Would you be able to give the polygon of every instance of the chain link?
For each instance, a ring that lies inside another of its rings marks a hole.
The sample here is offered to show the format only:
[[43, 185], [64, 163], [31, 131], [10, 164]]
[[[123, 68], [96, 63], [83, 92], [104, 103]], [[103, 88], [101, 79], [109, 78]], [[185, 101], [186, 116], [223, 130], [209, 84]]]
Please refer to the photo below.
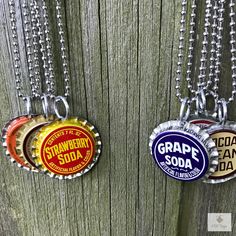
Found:
[[232, 102], [234, 100], [236, 93], [236, 48], [235, 33], [235, 9], [234, 11], [235, 4], [235, 0], [230, 0], [230, 5], [229, 3], [230, 11], [229, 15], [230, 17], [230, 36], [231, 54], [231, 58], [232, 80], [232, 96], [228, 99], [228, 103]]
[[60, 42], [61, 46], [60, 48], [61, 50], [61, 54], [63, 69], [64, 78], [65, 88], [65, 97], [68, 97], [70, 93], [70, 83], [69, 85], [70, 80], [68, 66], [68, 62], [66, 53], [65, 40], [62, 20], [61, 5], [61, 0], [56, 0], [57, 19], [58, 30], [60, 38]]
[[211, 32], [211, 38], [212, 36], [211, 44], [211, 48], [210, 52], [211, 52], [210, 56], [209, 79], [207, 82], [207, 88], [208, 88], [212, 85], [215, 74], [215, 70], [216, 54], [217, 35], [218, 19], [218, 10], [219, 12], [218, 0], [214, 0], [213, 13], [212, 19]]
[[186, 31], [185, 27], [187, 6], [187, 2], [186, 0], [182, 0], [181, 18], [180, 25], [179, 38], [178, 55], [177, 69], [176, 74], [177, 72], [176, 81], [176, 95], [181, 103], [183, 99], [180, 90], [180, 82], [182, 78], [182, 71], [184, 52], [184, 45], [185, 31]]
[[[32, 17], [35, 17], [37, 30], [39, 47], [40, 48], [41, 56], [43, 62], [43, 66], [45, 79], [46, 84], [48, 84], [48, 81], [50, 81], [49, 76], [48, 62], [47, 58], [46, 45], [42, 28], [41, 20], [40, 15], [39, 8], [37, 0], [33, 0], [31, 6], [33, 6], [32, 11], [32, 12], [36, 15]], [[48, 87], [47, 85], [47, 89], [48, 91]]]
[[[35, 79], [36, 89], [38, 89], [39, 91], [40, 85], [41, 78], [40, 77], [40, 71], [39, 54], [39, 47], [38, 43], [39, 41], [38, 30], [37, 25], [36, 12], [34, 8], [34, 2], [33, 0], [30, 4], [31, 23], [32, 27], [32, 37], [33, 45], [34, 63], [34, 69]], [[40, 92], [37, 92], [39, 93], [35, 94], [35, 97], [40, 97]]]
[[48, 94], [50, 95], [54, 95], [55, 91], [54, 85], [55, 87], [54, 76], [54, 70], [53, 65], [52, 50], [51, 41], [49, 33], [50, 33], [49, 24], [47, 7], [45, 1], [46, 0], [42, 0], [42, 6], [43, 14], [44, 26], [45, 40], [46, 46], [47, 58], [48, 72], [49, 74], [46, 80], [47, 90]]
[[193, 88], [191, 76], [192, 71], [192, 67], [193, 53], [195, 40], [194, 33], [195, 35], [196, 13], [196, 0], [192, 0], [192, 4], [191, 7], [192, 11], [191, 12], [190, 23], [189, 40], [188, 54], [187, 71], [187, 79], [186, 77], [188, 84], [188, 88], [191, 92], [193, 95], [195, 92]]
[[[219, 90], [220, 70], [222, 54], [222, 49], [223, 27], [224, 18], [225, 4], [225, 0], [221, 0], [219, 1], [215, 0], [215, 5], [216, 7], [218, 1], [218, 12], [219, 12], [218, 16], [215, 16], [217, 19], [216, 42], [216, 48], [215, 52], [216, 56], [215, 58], [214, 79], [214, 88], [213, 86], [214, 95], [216, 102], [220, 101], [225, 98], [219, 98]], [[235, 37], [235, 21], [234, 16], [235, 18], [235, 12], [234, 8], [235, 4], [235, 0], [230, 0], [229, 5], [229, 11], [230, 9], [229, 16], [230, 20], [229, 24], [230, 30], [229, 35], [230, 33], [230, 42], [231, 50], [230, 48], [231, 56], [231, 60], [232, 82], [232, 93], [228, 100], [225, 102], [228, 104], [235, 100], [234, 99], [236, 94], [236, 54], [235, 42], [236, 44]], [[213, 28], [212, 31], [214, 32]]]
[[[220, 72], [222, 53], [222, 47], [223, 29], [225, 5], [225, 0], [206, 0], [205, 9], [205, 14], [203, 36], [198, 79], [197, 90], [193, 89], [191, 74], [192, 74], [192, 65], [194, 42], [196, 18], [196, 1], [192, 0], [191, 5], [191, 12], [188, 48], [188, 54], [187, 69], [186, 73], [187, 85], [191, 95], [189, 102], [190, 103], [198, 96], [199, 92], [203, 90], [207, 93], [209, 91], [209, 87], [213, 84], [213, 94], [216, 101], [219, 101], [219, 86]], [[180, 90], [180, 82], [182, 78], [183, 70], [184, 43], [186, 30], [187, 1], [183, 0], [182, 5], [180, 27], [179, 46], [176, 83], [176, 95], [181, 103], [183, 99]], [[235, 0], [230, 0], [229, 6], [230, 8], [230, 38], [231, 52], [232, 74], [232, 94], [227, 103], [233, 102], [236, 94], [236, 52], [235, 29], [234, 31], [235, 23], [235, 13], [234, 8], [235, 4]], [[208, 80], [206, 80], [207, 74], [209, 48], [210, 46], [209, 71]], [[211, 35], [211, 42], [208, 41]]]
[[205, 11], [205, 17], [204, 28], [202, 45], [201, 54], [199, 71], [198, 80], [198, 92], [202, 90], [202, 89], [206, 89], [206, 80], [207, 62], [208, 55], [209, 49], [208, 51], [209, 41], [209, 29], [211, 25], [210, 22], [211, 15], [211, 11], [212, 7], [211, 0], [207, 0], [206, 2]]
[[[176, 84], [176, 95], [178, 98], [181, 103], [183, 100], [180, 90], [180, 82], [182, 78], [184, 57], [184, 48], [186, 28], [186, 22], [187, 6], [187, 2], [188, 1], [184, 0], [182, 2], [181, 16], [180, 27], [180, 31], [178, 53], [177, 71]], [[190, 90], [192, 94], [195, 94], [196, 92], [193, 88], [191, 74], [192, 76], [192, 66], [193, 54], [195, 38], [194, 39], [195, 34], [196, 14], [196, 0], [192, 0], [191, 5], [190, 26], [188, 44], [189, 42], [188, 52], [188, 56], [186, 77], [188, 89]], [[195, 97], [196, 96], [192, 96], [194, 97], [190, 98], [189, 102], [190, 104]]]
[[[188, 58], [186, 75], [187, 85], [191, 95], [189, 102], [190, 103], [197, 98], [196, 97], [203, 88], [205, 91], [212, 82], [210, 81], [206, 81], [207, 62], [209, 41], [209, 27], [211, 26], [210, 22], [211, 16], [211, 11], [212, 7], [211, 0], [206, 1], [205, 11], [204, 28], [202, 45], [200, 61], [199, 73], [198, 78], [197, 89], [196, 91], [193, 87], [191, 75], [192, 75], [192, 66], [193, 54], [196, 32], [195, 33], [196, 17], [196, 0], [192, 0], [191, 4], [191, 8], [189, 38], [188, 54], [187, 55]], [[180, 91], [180, 81], [182, 77], [182, 73], [184, 49], [184, 42], [186, 30], [185, 31], [187, 8], [187, 1], [183, 0], [182, 3], [181, 18], [180, 25], [179, 48], [177, 67], [176, 88], [176, 95], [181, 103], [183, 99]], [[213, 60], [212, 64], [214, 62], [214, 58]], [[211, 74], [211, 79], [213, 76]], [[212, 70], [213, 72], [213, 67]]]
[[[48, 11], [45, 0], [41, 0], [42, 8], [40, 9], [38, 0], [31, 0], [30, 4], [28, 5], [26, 0], [24, 0], [22, 6], [24, 29], [26, 45], [26, 51], [28, 66], [29, 78], [30, 86], [31, 84], [32, 97], [40, 97], [40, 84], [41, 80], [40, 71], [40, 56], [43, 62], [43, 65], [47, 94], [53, 97], [55, 92], [54, 70], [53, 63], [53, 59], [52, 46], [50, 37], [50, 33]], [[28, 95], [23, 95], [22, 90], [21, 67], [18, 38], [16, 20], [15, 0], [9, 0], [9, 7], [13, 49], [14, 61], [14, 69], [16, 85], [18, 96], [23, 98], [25, 100]], [[70, 82], [64, 35], [65, 35], [63, 28], [61, 9], [61, 1], [56, 0], [56, 11], [58, 31], [60, 39], [60, 48], [62, 61], [64, 82], [65, 86], [65, 97], [68, 97], [70, 93]]]
[[218, 91], [219, 87], [220, 71], [221, 62], [222, 52], [222, 47], [223, 29], [224, 15], [223, 15], [225, 10], [224, 9], [224, 5], [225, 1], [223, 0], [213, 0], [215, 1], [215, 5], [216, 7], [218, 1], [218, 15], [214, 17], [217, 18], [216, 38], [216, 40], [215, 61], [214, 73], [214, 85], [213, 89], [215, 100], [218, 101], [219, 96]]
[[37, 70], [37, 66], [35, 61], [37, 60], [37, 57], [34, 52], [33, 51], [33, 39], [32, 35], [31, 22], [29, 13], [29, 9], [27, 6], [27, 2], [24, 0], [23, 5], [22, 3], [23, 15], [23, 19], [25, 36], [26, 46], [26, 52], [28, 65], [29, 79], [31, 87], [32, 95], [32, 97], [38, 97], [40, 92], [39, 91], [39, 80], [36, 80], [35, 75], [35, 70]]
[[20, 60], [19, 47], [17, 31], [16, 22], [16, 17], [15, 4], [14, 0], [9, 0], [8, 5], [9, 3], [10, 22], [11, 26], [12, 42], [13, 47], [14, 65], [14, 70], [16, 86], [16, 89], [19, 97], [24, 98], [22, 99], [26, 100], [26, 95], [23, 94], [22, 91], [21, 68], [21, 64]]

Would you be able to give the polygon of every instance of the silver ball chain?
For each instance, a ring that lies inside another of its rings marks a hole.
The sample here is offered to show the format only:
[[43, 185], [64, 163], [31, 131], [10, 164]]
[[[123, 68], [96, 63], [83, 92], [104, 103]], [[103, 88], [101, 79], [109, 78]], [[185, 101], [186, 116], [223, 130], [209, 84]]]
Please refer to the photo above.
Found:
[[[208, 51], [209, 39], [209, 29], [211, 25], [210, 21], [211, 15], [211, 11], [212, 7], [211, 0], [207, 0], [206, 2], [205, 11], [205, 17], [204, 28], [202, 46], [201, 55], [200, 59], [200, 63], [198, 79], [198, 92], [202, 90], [203, 89], [205, 90], [207, 86], [206, 79], [207, 64], [207, 60], [209, 49]], [[208, 84], [212, 83], [211, 82], [210, 80]]]
[[[219, 87], [220, 70], [222, 53], [222, 47], [223, 29], [224, 16], [223, 15], [225, 10], [224, 9], [225, 0], [214, 0], [215, 4], [214, 7], [216, 10], [214, 11], [218, 11], [218, 14], [214, 12], [213, 18], [215, 19], [216, 17], [216, 28], [215, 32], [212, 26], [212, 36], [216, 42], [215, 45], [215, 56], [214, 60], [215, 64], [212, 68], [213, 68], [214, 84], [213, 90], [214, 92], [214, 97], [217, 102], [219, 97], [218, 91]], [[215, 26], [214, 23], [213, 26]]]
[[47, 57], [47, 61], [48, 73], [49, 73], [47, 78], [46, 79], [47, 90], [49, 94], [49, 95], [53, 95], [55, 91], [54, 84], [55, 86], [54, 77], [53, 59], [52, 50], [51, 41], [49, 33], [50, 32], [49, 25], [48, 15], [47, 8], [45, 1], [46, 0], [42, 0], [42, 8], [43, 12], [44, 28], [45, 38]]
[[[41, 82], [40, 75], [40, 71], [39, 54], [39, 47], [38, 43], [39, 39], [38, 35], [37, 20], [35, 16], [36, 14], [34, 9], [34, 5], [33, 0], [30, 4], [31, 23], [32, 29], [32, 34], [33, 46], [34, 62], [34, 66], [35, 82], [39, 89], [40, 85], [40, 80]], [[37, 97], [40, 97], [40, 93], [34, 95]], [[37, 90], [37, 87], [36, 88]]]
[[[198, 90], [193, 89], [192, 78], [191, 79], [192, 69], [192, 65], [194, 45], [195, 41], [194, 36], [195, 38], [196, 12], [196, 0], [192, 0], [191, 5], [190, 25], [189, 36], [188, 56], [186, 79], [188, 88], [192, 96], [190, 97], [189, 102], [190, 103], [195, 100], [197, 95], [203, 88], [205, 91], [212, 82], [210, 81], [206, 82], [205, 78], [206, 78], [207, 61], [208, 53], [208, 43], [210, 22], [212, 3], [211, 5], [211, 0], [206, 0], [205, 17], [204, 28], [202, 46], [199, 71], [198, 80], [199, 78], [198, 85]], [[180, 82], [182, 77], [182, 73], [184, 50], [184, 44], [186, 29], [185, 29], [187, 9], [187, 1], [183, 0], [182, 3], [181, 18], [180, 25], [179, 48], [177, 67], [176, 88], [176, 95], [181, 103], [183, 99], [180, 90]]]
[[[26, 2], [25, 0], [22, 5], [23, 13], [23, 17], [24, 29], [26, 44], [26, 51], [28, 67], [29, 75], [29, 80], [31, 88], [32, 96], [34, 98], [39, 96], [39, 88], [40, 90], [39, 81], [40, 83], [39, 75], [40, 75], [38, 62], [38, 58], [36, 52], [34, 35], [33, 38], [33, 51], [32, 48], [32, 43], [31, 30], [30, 25], [31, 27], [31, 22]], [[21, 67], [19, 50], [19, 46], [17, 30], [16, 19], [16, 14], [15, 5], [14, 1], [10, 0], [8, 1], [9, 5], [10, 17], [13, 46], [14, 63], [15, 71], [15, 75], [16, 87], [18, 94], [18, 96], [24, 98], [22, 99], [26, 101], [29, 96], [30, 95], [23, 94], [22, 91]]]
[[[206, 94], [210, 87], [213, 83], [213, 92], [215, 100], [219, 102], [219, 81], [222, 52], [222, 46], [224, 14], [224, 10], [225, 0], [206, 0], [205, 11], [205, 17], [203, 37], [200, 61], [197, 90], [193, 89], [191, 76], [192, 70], [193, 47], [194, 43], [196, 12], [195, 14], [196, 6], [196, 1], [192, 0], [191, 5], [191, 12], [189, 36], [188, 58], [186, 76], [188, 88], [192, 95], [188, 102], [190, 103], [195, 100], [198, 93], [202, 90], [204, 90]], [[176, 95], [181, 103], [183, 100], [180, 90], [180, 81], [182, 77], [185, 33], [186, 33], [185, 27], [187, 10], [187, 1], [183, 0], [182, 5], [180, 26], [179, 49], [177, 66], [176, 89]], [[236, 43], [234, 26], [235, 28], [235, 19], [234, 21], [235, 13], [234, 8], [235, 4], [235, 0], [230, 0], [229, 8], [230, 6], [230, 38], [231, 52], [232, 74], [232, 94], [226, 103], [230, 103], [234, 100], [236, 93]], [[206, 82], [207, 72], [207, 67], [209, 48], [209, 39], [210, 33], [212, 38], [210, 44], [210, 60], [208, 80]]]
[[[215, 69], [216, 55], [217, 39], [219, 39], [219, 37], [217, 38], [218, 17], [219, 6], [218, 5], [218, 0], [214, 0], [213, 11], [212, 21], [211, 30], [211, 34], [212, 38], [211, 43], [211, 48], [210, 53], [211, 51], [210, 57], [210, 61], [209, 80], [207, 83], [208, 87], [213, 83], [213, 79], [215, 75]], [[218, 30], [218, 32], [219, 30], [221, 35], [221, 31], [219, 27]], [[218, 40], [218, 45], [222, 45], [219, 42]]]
[[195, 21], [196, 19], [196, 0], [193, 0], [192, 3], [191, 7], [192, 11], [191, 10], [190, 24], [189, 39], [188, 56], [187, 69], [187, 73], [186, 77], [188, 84], [188, 89], [192, 92], [190, 93], [195, 93], [194, 89], [193, 91], [192, 78], [191, 80], [192, 66], [193, 54], [195, 38], [194, 39], [195, 29], [194, 31], [196, 23]]
[[180, 82], [182, 78], [182, 68], [184, 52], [184, 41], [185, 31], [186, 13], [186, 9], [187, 1], [185, 0], [182, 1], [181, 18], [180, 25], [180, 29], [179, 34], [180, 32], [179, 38], [178, 55], [177, 69], [176, 74], [177, 72], [176, 83], [176, 95], [178, 98], [181, 103], [183, 99], [181, 94], [180, 87]]
[[[213, 75], [214, 75], [214, 86], [213, 88], [215, 101], [217, 102], [223, 100], [221, 99], [226, 100], [224, 98], [220, 98], [218, 90], [219, 90], [220, 71], [222, 52], [222, 46], [223, 30], [223, 26], [224, 16], [223, 16], [225, 9], [225, 0], [215, 0], [215, 5], [214, 9], [216, 9], [218, 3], [218, 15], [214, 14], [212, 19], [215, 19], [216, 17], [217, 27], [215, 31], [213, 28], [215, 25], [213, 23], [212, 28], [212, 37], [216, 37], [215, 63]], [[230, 36], [231, 54], [231, 60], [232, 82], [232, 93], [228, 100], [225, 102], [228, 104], [235, 100], [234, 99], [236, 94], [236, 52], [235, 43], [236, 45], [235, 36], [235, 21], [234, 16], [235, 18], [235, 12], [234, 8], [235, 4], [235, 0], [230, 0], [229, 6], [230, 10], [229, 16], [230, 20], [229, 26], [230, 28], [230, 33], [229, 31]]]
[[[45, 0], [42, 0], [42, 20], [40, 14], [40, 9], [37, 0], [32, 0], [28, 7], [27, 1], [24, 0], [22, 5], [24, 29], [26, 44], [26, 52], [28, 65], [29, 77], [32, 93], [32, 97], [40, 97], [40, 81], [41, 83], [40, 74], [40, 55], [42, 57], [47, 94], [53, 97], [55, 92], [54, 70], [53, 65], [53, 59], [48, 16], [48, 12]], [[11, 27], [13, 46], [15, 80], [16, 82], [16, 88], [19, 96], [26, 100], [28, 96], [23, 94], [22, 91], [21, 66], [20, 59], [18, 38], [16, 20], [15, 0], [9, 0], [9, 6]], [[70, 87], [69, 82], [70, 82], [64, 35], [61, 10], [61, 2], [57, 0], [56, 1], [57, 21], [58, 31], [60, 38], [60, 46], [63, 70], [65, 89], [65, 97], [68, 97], [70, 93]], [[44, 22], [42, 26], [41, 20]]]
[[[181, 103], [183, 99], [183, 98], [180, 91], [180, 82], [182, 78], [182, 71], [184, 56], [184, 42], [186, 29], [185, 28], [186, 19], [187, 7], [187, 2], [188, 1], [184, 0], [182, 2], [180, 29], [179, 43], [178, 50], [178, 60], [177, 64], [176, 91], [176, 95], [178, 98]], [[191, 9], [190, 29], [189, 34], [189, 44], [188, 53], [187, 74], [187, 78], [188, 88], [191, 92], [193, 95], [196, 91], [193, 89], [191, 76], [192, 70], [193, 48], [194, 42], [194, 36], [195, 32], [194, 28], [195, 26], [196, 12], [195, 14], [196, 6], [196, 0], [192, 0]], [[193, 98], [192, 97], [190, 101], [191, 103]]]
[[232, 92], [232, 96], [228, 99], [228, 103], [232, 102], [234, 100], [236, 93], [236, 50], [235, 29], [235, 19], [234, 21], [235, 13], [234, 7], [235, 5], [235, 0], [230, 0], [230, 5], [229, 3], [230, 11], [229, 15], [230, 17], [230, 36], [231, 54], [231, 60], [232, 66], [231, 64], [232, 74], [232, 87], [233, 85]]
[[[43, 17], [44, 25], [44, 30], [42, 30], [42, 27], [40, 23], [40, 19], [38, 10], [38, 6], [37, 1], [34, 0], [35, 4], [35, 8], [38, 14], [37, 15], [38, 26], [40, 38], [40, 42], [41, 52], [43, 55], [42, 60], [43, 58], [44, 63], [43, 67], [44, 67], [45, 74], [48, 94], [54, 96], [55, 90], [54, 74], [53, 61], [52, 49], [50, 35], [50, 31], [48, 15], [48, 10], [46, 5], [45, 0], [42, 0]], [[70, 82], [66, 52], [64, 33], [62, 20], [61, 7], [61, 1], [56, 0], [56, 10], [57, 16], [56, 14], [57, 21], [58, 31], [60, 38], [60, 46], [62, 62], [64, 79], [65, 92], [64, 97], [68, 97], [70, 93], [70, 86], [69, 82]], [[45, 35], [45, 40], [43, 37], [43, 31]]]
[[65, 40], [63, 26], [62, 20], [61, 5], [61, 0], [56, 0], [57, 19], [57, 23], [59, 31], [60, 39], [61, 48], [60, 46], [61, 52], [61, 57], [62, 61], [64, 78], [65, 86], [65, 97], [68, 97], [70, 93], [70, 83], [69, 85], [70, 79], [68, 67], [68, 62], [66, 53]]
[[21, 70], [21, 66], [19, 50], [18, 36], [17, 32], [16, 21], [16, 17], [15, 4], [14, 0], [9, 0], [8, 4], [9, 4], [10, 23], [11, 25], [12, 43], [13, 47], [14, 65], [14, 70], [16, 86], [16, 89], [19, 97], [23, 98], [25, 101], [27, 96], [22, 93], [22, 87]]
[[[48, 64], [47, 57], [46, 46], [44, 36], [43, 34], [41, 22], [39, 8], [37, 1], [33, 0], [31, 5], [31, 11], [32, 19], [35, 19], [37, 29], [36, 34], [37, 32], [37, 39], [40, 46], [39, 46], [41, 54], [42, 62], [43, 60], [43, 66], [45, 79], [46, 84], [48, 84], [49, 78]], [[48, 91], [48, 85], [47, 87], [47, 93]]]
[[26, 50], [28, 66], [29, 76], [30, 83], [31, 87], [32, 95], [34, 97], [38, 97], [40, 96], [39, 87], [39, 78], [35, 76], [38, 71], [37, 65], [37, 61], [38, 59], [36, 53], [32, 50], [36, 50], [35, 49], [33, 42], [33, 36], [30, 35], [32, 35], [30, 15], [29, 14], [29, 10], [27, 6], [27, 2], [24, 0], [22, 5], [23, 13], [23, 19], [25, 36], [26, 44]]

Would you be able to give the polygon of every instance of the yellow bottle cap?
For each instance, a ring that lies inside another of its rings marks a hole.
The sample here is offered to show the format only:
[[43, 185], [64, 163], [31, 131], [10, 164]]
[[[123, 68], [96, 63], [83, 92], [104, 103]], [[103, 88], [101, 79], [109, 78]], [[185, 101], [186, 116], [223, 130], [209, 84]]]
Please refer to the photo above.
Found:
[[64, 120], [58, 120], [53, 122], [48, 125], [42, 127], [37, 134], [33, 142], [33, 157], [35, 158], [35, 162], [38, 168], [46, 173], [51, 177], [55, 177], [61, 179], [71, 179], [82, 175], [89, 171], [94, 166], [98, 159], [101, 152], [101, 139], [99, 134], [93, 125], [91, 125], [88, 121], [74, 117]]

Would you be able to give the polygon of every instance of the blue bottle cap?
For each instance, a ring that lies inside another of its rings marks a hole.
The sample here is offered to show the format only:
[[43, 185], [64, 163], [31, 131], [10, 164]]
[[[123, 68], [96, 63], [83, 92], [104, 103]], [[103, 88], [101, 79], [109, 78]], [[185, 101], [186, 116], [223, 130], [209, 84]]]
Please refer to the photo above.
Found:
[[218, 152], [215, 144], [208, 133], [199, 127], [186, 121], [169, 121], [161, 124], [155, 129], [150, 137], [150, 142], [149, 144], [151, 152], [156, 163], [164, 173], [177, 180], [184, 181], [194, 181], [200, 179], [207, 179], [209, 175], [214, 172], [218, 164]]

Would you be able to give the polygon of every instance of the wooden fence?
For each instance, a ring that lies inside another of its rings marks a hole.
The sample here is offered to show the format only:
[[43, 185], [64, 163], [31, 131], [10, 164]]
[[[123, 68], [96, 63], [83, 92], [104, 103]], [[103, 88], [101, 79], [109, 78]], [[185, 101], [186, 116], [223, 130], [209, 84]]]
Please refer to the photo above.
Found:
[[[22, 235], [63, 236], [69, 235], [88, 236], [107, 236], [111, 235], [126, 236], [184, 236], [207, 235], [207, 212], [230, 212], [235, 223], [236, 203], [235, 198], [236, 194], [235, 179], [220, 185], [208, 185], [201, 182], [185, 183], [178, 182], [167, 177], [155, 166], [148, 148], [149, 137], [153, 129], [159, 122], [178, 117], [179, 105], [175, 96], [175, 76], [180, 22], [181, 0], [175, 0], [63, 0], [63, 18], [66, 23], [66, 38], [69, 56], [72, 90], [71, 107], [73, 115], [86, 118], [97, 126], [101, 134], [103, 142], [103, 150], [98, 164], [85, 176], [69, 181], [52, 180], [47, 176], [26, 172], [8, 161], [1, 147], [2, 157], [0, 161], [0, 236]], [[13, 68], [8, 5], [8, 0], [0, 0], [0, 127], [11, 118], [23, 113], [24, 109], [16, 95]], [[231, 89], [229, 49], [228, 37], [224, 37], [223, 74], [221, 84], [221, 95], [227, 95]], [[25, 43], [21, 23], [19, 26], [21, 57], [24, 78], [27, 78]], [[204, 0], [198, 0], [198, 30], [201, 31], [204, 20]], [[55, 25], [55, 4], [53, 0], [47, 1], [50, 8], [50, 22]], [[62, 85], [60, 78], [61, 70], [57, 68], [56, 82], [59, 92]], [[230, 120], [236, 120], [235, 102], [230, 110]], [[236, 225], [234, 225], [231, 233], [214, 233], [211, 235], [236, 235]], [[194, 57], [199, 59], [200, 43]], [[20, 20], [20, 12], [18, 6], [17, 15]]]

